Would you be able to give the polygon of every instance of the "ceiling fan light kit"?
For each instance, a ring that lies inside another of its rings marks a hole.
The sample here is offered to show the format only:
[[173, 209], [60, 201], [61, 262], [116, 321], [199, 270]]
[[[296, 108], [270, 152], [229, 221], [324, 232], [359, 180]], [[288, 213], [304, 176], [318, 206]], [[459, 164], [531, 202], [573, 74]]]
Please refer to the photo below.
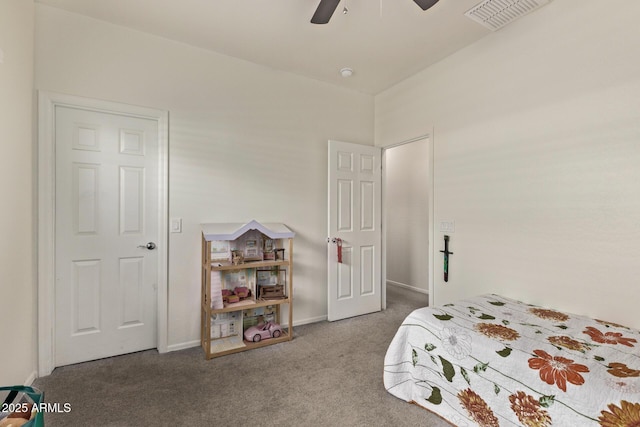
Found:
[[[324, 24], [328, 23], [341, 0], [321, 0], [314, 14], [311, 19], [311, 23], [316, 24]], [[437, 3], [440, 0], [412, 0], [423, 10], [427, 10]], [[347, 14], [349, 9], [345, 6], [343, 10], [343, 14]]]

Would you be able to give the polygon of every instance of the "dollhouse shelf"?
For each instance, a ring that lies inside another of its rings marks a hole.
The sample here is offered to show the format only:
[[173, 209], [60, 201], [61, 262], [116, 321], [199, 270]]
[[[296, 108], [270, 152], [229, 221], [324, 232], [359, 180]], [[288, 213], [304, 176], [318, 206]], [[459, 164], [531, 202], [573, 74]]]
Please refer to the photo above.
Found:
[[286, 260], [284, 261], [248, 261], [242, 264], [235, 265], [227, 261], [223, 262], [216, 261], [212, 261], [211, 266], [211, 271], [228, 271], [241, 270], [254, 268], [275, 267], [273, 266], [284, 267], [288, 267], [290, 262]]
[[[253, 308], [257, 308], [270, 306], [276, 304], [290, 304], [291, 302], [289, 298], [284, 299], [258, 300], [254, 300], [243, 302], [227, 304], [224, 308], [220, 309], [211, 309], [211, 314], [230, 312], [249, 309]], [[206, 310], [207, 305], [211, 306], [205, 300], [203, 303], [203, 310]]]
[[[292, 322], [293, 316], [293, 239], [296, 234], [283, 224], [277, 223], [260, 223], [253, 221], [245, 224], [233, 223], [202, 224], [202, 267], [201, 318], [201, 344], [207, 359], [288, 341], [293, 338]], [[278, 337], [266, 338], [258, 342], [247, 342], [244, 338], [244, 333], [252, 322], [271, 320], [281, 325], [282, 308], [286, 308], [287, 325], [282, 326], [282, 335]], [[275, 273], [274, 279], [282, 282], [284, 293], [283, 298], [262, 299], [258, 298], [259, 271], [267, 275]], [[222, 301], [221, 289], [231, 290], [234, 285], [233, 278], [227, 279], [229, 275], [243, 279], [241, 286], [248, 288], [251, 292], [250, 296], [237, 302]], [[236, 253], [244, 255], [240, 260], [236, 260]]]

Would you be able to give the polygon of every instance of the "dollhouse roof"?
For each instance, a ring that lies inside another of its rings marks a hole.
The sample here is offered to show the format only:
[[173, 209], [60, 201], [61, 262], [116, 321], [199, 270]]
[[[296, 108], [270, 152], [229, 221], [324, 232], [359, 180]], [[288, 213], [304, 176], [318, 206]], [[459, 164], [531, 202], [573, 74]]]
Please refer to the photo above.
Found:
[[254, 220], [246, 224], [238, 223], [215, 223], [201, 224], [203, 235], [206, 241], [223, 240], [235, 240], [247, 232], [253, 230], [259, 231], [271, 239], [293, 238], [296, 234], [283, 224], [279, 223], [268, 223], [262, 224]]

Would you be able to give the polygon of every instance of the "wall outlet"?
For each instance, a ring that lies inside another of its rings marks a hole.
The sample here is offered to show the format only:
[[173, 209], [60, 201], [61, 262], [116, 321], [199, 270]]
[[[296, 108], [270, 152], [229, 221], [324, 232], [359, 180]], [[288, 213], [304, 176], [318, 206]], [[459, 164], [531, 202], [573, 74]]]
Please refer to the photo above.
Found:
[[439, 226], [439, 231], [445, 233], [454, 233], [455, 231], [455, 221], [453, 220], [446, 220], [444, 221], [440, 221]]

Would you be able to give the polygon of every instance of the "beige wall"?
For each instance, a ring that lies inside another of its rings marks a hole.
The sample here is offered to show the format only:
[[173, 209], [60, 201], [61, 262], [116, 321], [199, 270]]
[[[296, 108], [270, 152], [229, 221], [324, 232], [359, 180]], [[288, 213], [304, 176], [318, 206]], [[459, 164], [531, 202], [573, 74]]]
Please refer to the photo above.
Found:
[[0, 5], [0, 47], [3, 59], [0, 63], [0, 151], [0, 196], [3, 202], [0, 212], [0, 311], [2, 315], [0, 322], [0, 339], [2, 350], [0, 354], [0, 385], [21, 384], [33, 380], [36, 369], [36, 311], [34, 262], [35, 258], [33, 223], [34, 191], [34, 166], [32, 134], [34, 23], [34, 6], [32, 0], [1, 0]]
[[[295, 323], [322, 319], [326, 314], [326, 141], [330, 138], [367, 144], [374, 140], [380, 146], [435, 132], [435, 221], [455, 219], [450, 283], [442, 282], [441, 233], [436, 233], [435, 303], [482, 292], [495, 292], [640, 327], [634, 312], [640, 289], [635, 282], [635, 266], [640, 265], [640, 167], [640, 105], [640, 59], [636, 56], [640, 42], [634, 19], [640, 14], [640, 3], [623, 0], [556, 0], [534, 14], [498, 31], [374, 98], [368, 96], [43, 6], [36, 5], [35, 87], [41, 89], [170, 110], [170, 217], [182, 217], [184, 233], [170, 235], [169, 343], [175, 349], [199, 339], [199, 222], [263, 220], [285, 222], [299, 234], [296, 243]], [[2, 148], [3, 198], [11, 201], [12, 211], [4, 211], [2, 258], [2, 308], [26, 321], [20, 328], [1, 327], [1, 337], [16, 343], [19, 351], [3, 357], [1, 382], [21, 382], [33, 372], [36, 358], [32, 227], [31, 64], [32, 58], [33, 2], [13, 0], [0, 3], [0, 38], [5, 56], [0, 75], [2, 115]]]
[[434, 221], [455, 219], [455, 233], [451, 235], [451, 279], [446, 285], [442, 279], [442, 233], [436, 232], [434, 303], [443, 303], [457, 297], [491, 292], [640, 327], [637, 306], [639, 300], [638, 269], [640, 262], [640, 60], [640, 32], [637, 28], [640, 1], [559, 0], [462, 50], [376, 97], [376, 146], [406, 139], [434, 131], [435, 168]]
[[36, 89], [110, 100], [168, 110], [170, 115], [170, 217], [183, 219], [183, 234], [170, 234], [169, 289], [169, 344], [172, 349], [198, 344], [200, 329], [200, 222], [245, 222], [251, 220], [285, 223], [297, 233], [295, 243], [294, 324], [326, 318], [326, 282], [327, 140], [331, 138], [373, 145], [373, 97], [271, 69], [38, 4], [36, 8]]
[[428, 165], [428, 138], [385, 150], [384, 181], [386, 252], [386, 273], [387, 283], [410, 288], [424, 293], [428, 292], [428, 227], [429, 221], [428, 190], [429, 186]]

